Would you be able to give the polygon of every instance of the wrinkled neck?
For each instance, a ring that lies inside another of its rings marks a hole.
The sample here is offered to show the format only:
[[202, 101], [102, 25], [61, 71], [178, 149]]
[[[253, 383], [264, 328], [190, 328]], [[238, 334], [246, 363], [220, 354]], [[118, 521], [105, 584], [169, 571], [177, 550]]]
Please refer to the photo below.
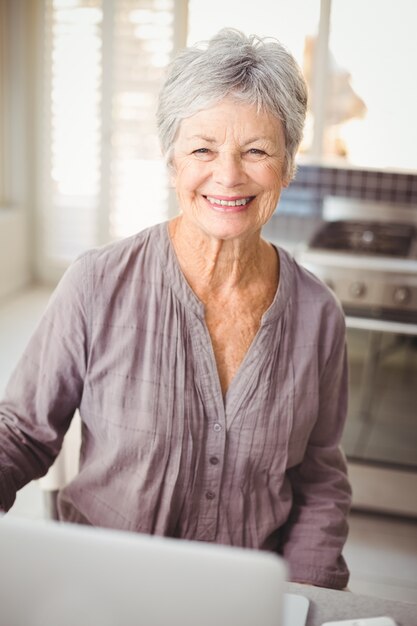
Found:
[[278, 273], [278, 258], [276, 252], [272, 246], [261, 238], [260, 232], [252, 233], [246, 237], [227, 240], [223, 240], [208, 236], [199, 227], [194, 228], [184, 223], [181, 216], [171, 221], [169, 228], [170, 235], [179, 264], [188, 282], [197, 295], [208, 294], [214, 295], [238, 289], [243, 290], [255, 282], [276, 281]]

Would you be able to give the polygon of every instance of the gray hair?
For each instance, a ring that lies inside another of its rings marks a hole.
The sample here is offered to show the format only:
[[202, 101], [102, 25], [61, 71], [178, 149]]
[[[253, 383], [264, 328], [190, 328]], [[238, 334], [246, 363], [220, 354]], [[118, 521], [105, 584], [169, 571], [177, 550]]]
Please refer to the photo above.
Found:
[[231, 96], [239, 101], [243, 101], [269, 113], [281, 120], [283, 127], [286, 147], [284, 173], [290, 181], [295, 172], [294, 159], [302, 138], [307, 105], [307, 86], [299, 66], [290, 52], [278, 40], [271, 38], [261, 38], [254, 35], [247, 36], [235, 29], [224, 28], [210, 40], [182, 50], [170, 64], [167, 77], [160, 93], [157, 114], [157, 122], [162, 150], [169, 163], [172, 156], [173, 146], [182, 120]]

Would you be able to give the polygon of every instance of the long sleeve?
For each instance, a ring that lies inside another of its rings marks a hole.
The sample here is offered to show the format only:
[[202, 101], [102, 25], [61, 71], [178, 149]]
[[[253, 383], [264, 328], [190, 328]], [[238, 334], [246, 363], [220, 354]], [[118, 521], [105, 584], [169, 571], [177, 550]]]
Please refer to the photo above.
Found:
[[327, 330], [327, 336], [333, 335], [331, 350], [320, 373], [319, 390], [318, 417], [310, 436], [303, 462], [287, 471], [293, 492], [293, 507], [285, 528], [282, 551], [290, 566], [290, 573], [292, 581], [305, 582], [332, 588], [344, 588], [348, 581], [349, 573], [341, 552], [347, 536], [347, 515], [350, 507], [351, 491], [347, 476], [347, 470], [344, 455], [339, 446], [347, 411], [348, 383], [345, 332], [343, 316], [337, 315], [333, 327]]
[[25, 350], [7, 385], [4, 398], [0, 405], [0, 508], [7, 511], [15, 501], [16, 491], [30, 481], [45, 474], [58, 454], [65, 434], [80, 400], [86, 368], [87, 356], [85, 301], [83, 293], [86, 279], [82, 271], [83, 263], [81, 259], [68, 270], [54, 293], [42, 319]]

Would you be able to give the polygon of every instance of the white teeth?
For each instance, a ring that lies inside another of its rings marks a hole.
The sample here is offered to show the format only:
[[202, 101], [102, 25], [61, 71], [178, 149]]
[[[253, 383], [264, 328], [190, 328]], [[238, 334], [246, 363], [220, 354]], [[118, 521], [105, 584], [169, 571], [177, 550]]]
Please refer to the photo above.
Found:
[[251, 199], [251, 197], [244, 198], [238, 199], [234, 201], [220, 200], [213, 197], [207, 196], [207, 199], [210, 203], [223, 206], [228, 206], [232, 207], [237, 206], [243, 206], [247, 204]]

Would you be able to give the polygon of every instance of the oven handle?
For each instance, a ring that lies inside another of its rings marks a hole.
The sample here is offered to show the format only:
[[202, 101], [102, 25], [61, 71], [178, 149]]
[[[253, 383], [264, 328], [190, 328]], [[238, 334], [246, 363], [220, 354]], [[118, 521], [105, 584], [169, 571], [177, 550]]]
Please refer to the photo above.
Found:
[[404, 334], [408, 335], [417, 336], [417, 324], [400, 322], [371, 318], [365, 318], [347, 315], [346, 318], [346, 324], [347, 328], [366, 330], [383, 332]]

